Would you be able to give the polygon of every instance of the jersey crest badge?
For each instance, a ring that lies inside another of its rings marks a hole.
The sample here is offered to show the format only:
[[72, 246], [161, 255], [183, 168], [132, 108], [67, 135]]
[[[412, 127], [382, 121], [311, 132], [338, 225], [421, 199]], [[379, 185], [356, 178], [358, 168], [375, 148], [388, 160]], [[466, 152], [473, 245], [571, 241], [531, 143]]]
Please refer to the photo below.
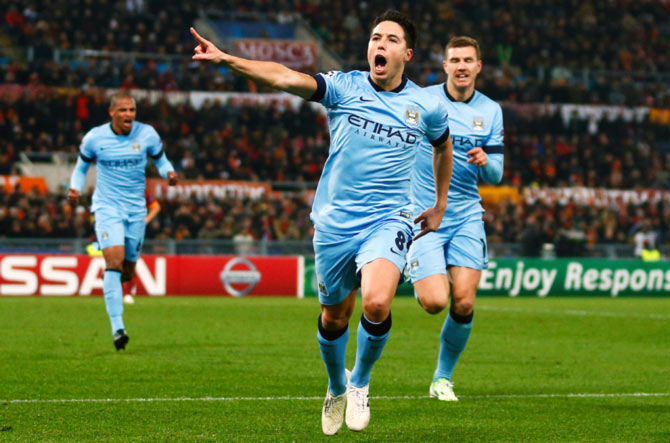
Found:
[[141, 148], [141, 145], [138, 143], [136, 143], [132, 145], [131, 148], [133, 152], [140, 152]]
[[474, 118], [473, 121], [473, 130], [478, 131], [483, 131], [484, 129], [484, 120], [482, 119]]
[[418, 108], [414, 107], [408, 107], [406, 111], [406, 117], [405, 122], [409, 125], [416, 126], [418, 123], [419, 117], [419, 113]]

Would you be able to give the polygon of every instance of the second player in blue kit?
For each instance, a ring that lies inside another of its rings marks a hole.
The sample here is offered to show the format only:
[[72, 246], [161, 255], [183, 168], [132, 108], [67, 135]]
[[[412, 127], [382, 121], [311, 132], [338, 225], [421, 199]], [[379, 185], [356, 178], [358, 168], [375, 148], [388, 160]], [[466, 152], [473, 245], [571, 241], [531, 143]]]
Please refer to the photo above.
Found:
[[[444, 66], [447, 77], [446, 83], [425, 88], [433, 95], [440, 97], [448, 106], [454, 162], [452, 178], [448, 196], [449, 204], [439, 230], [422, 237], [412, 244], [408, 257], [409, 272], [420, 304], [427, 312], [434, 314], [442, 312], [451, 296], [451, 305], [440, 336], [440, 348], [437, 367], [429, 391], [431, 396], [446, 401], [457, 401], [451, 380], [453, 370], [467, 343], [472, 326], [474, 301], [482, 270], [488, 266], [487, 242], [482, 218], [483, 210], [478, 189], [479, 178], [491, 184], [500, 183], [503, 171], [503, 122], [501, 108], [497, 103], [475, 90], [475, 80], [482, 66], [478, 41], [468, 37], [454, 37], [447, 43]], [[430, 145], [424, 144], [418, 155], [412, 181], [412, 195], [417, 213], [432, 205], [434, 186]]]
[[114, 344], [117, 350], [124, 349], [129, 340], [123, 320], [123, 297], [122, 282], [132, 279], [144, 239], [145, 227], [145, 217], [147, 212], [145, 195], [146, 177], [145, 171], [148, 157], [152, 158], [159, 172], [172, 185], [177, 184], [177, 175], [164, 152], [160, 137], [152, 126], [135, 121], [136, 111], [135, 99], [127, 92], [121, 91], [112, 96], [109, 111], [111, 122], [92, 128], [83, 138], [77, 163], [72, 173], [68, 198], [73, 205], [77, 205], [90, 165], [96, 163], [97, 176], [91, 209], [95, 216], [96, 237], [105, 259], [106, 266], [103, 276], [103, 290], [107, 312], [111, 323]]
[[[403, 76], [405, 64], [411, 59], [416, 35], [414, 24], [405, 16], [395, 11], [388, 11], [375, 19], [370, 36], [367, 56], [371, 72], [333, 72], [312, 76], [297, 72], [276, 63], [246, 60], [224, 53], [192, 30], [198, 42], [193, 59], [223, 63], [247, 77], [324, 105], [327, 111], [331, 138], [330, 150], [315, 196], [311, 217], [315, 227], [314, 246], [321, 312], [318, 322], [317, 338], [330, 383], [322, 409], [322, 431], [329, 435], [337, 432], [345, 419], [350, 430], [361, 431], [367, 426], [370, 418], [369, 391], [370, 374], [388, 339], [391, 326], [390, 306], [406, 263], [406, 254], [412, 238], [412, 218], [421, 226], [416, 238], [437, 230], [445, 211], [452, 164], [447, 105], [444, 101], [417, 86]], [[432, 204], [414, 218], [409, 194], [411, 173], [418, 148], [424, 141], [432, 146], [430, 155], [436, 178], [432, 193]], [[348, 378], [345, 357], [349, 333], [348, 326], [359, 286], [362, 294], [363, 314], [358, 325], [356, 361]]]

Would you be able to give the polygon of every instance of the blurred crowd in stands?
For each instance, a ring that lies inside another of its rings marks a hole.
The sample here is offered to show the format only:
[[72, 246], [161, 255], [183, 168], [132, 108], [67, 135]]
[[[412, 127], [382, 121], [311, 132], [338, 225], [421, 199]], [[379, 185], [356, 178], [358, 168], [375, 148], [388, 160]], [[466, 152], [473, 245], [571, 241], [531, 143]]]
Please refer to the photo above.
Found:
[[452, 35], [469, 35], [479, 40], [483, 49], [483, 58], [494, 65], [514, 65], [524, 69], [555, 68], [625, 71], [670, 71], [669, 44], [667, 38], [670, 31], [667, 17], [670, 12], [670, 4], [664, 1], [626, 0], [613, 1], [581, 0], [556, 1], [518, 0], [499, 1], [491, 0], [456, 0], [448, 1], [432, 0], [419, 2], [372, 0], [361, 2], [350, 0], [327, 2], [305, 2], [300, 10], [325, 41], [342, 56], [353, 63], [365, 57], [369, 26], [378, 13], [394, 3], [396, 8], [414, 19], [419, 29], [419, 38], [415, 54], [417, 64], [427, 62], [438, 64], [442, 61], [443, 47]]
[[[208, 100], [199, 111], [186, 104], [171, 105], [160, 100], [153, 104], [141, 100], [138, 105], [138, 119], [154, 124], [163, 138], [165, 148], [183, 179], [230, 179], [266, 182], [317, 182], [327, 154], [329, 138], [324, 115], [306, 103], [297, 109], [278, 105], [228, 105]], [[670, 127], [650, 123], [648, 119], [604, 114], [598, 119], [580, 116], [576, 110], [565, 119], [560, 107], [504, 105], [505, 135], [505, 173], [502, 184], [518, 189], [575, 186], [594, 188], [670, 190]], [[560, 244], [561, 239], [570, 238], [584, 245], [627, 242], [646, 222], [658, 236], [659, 241], [670, 244], [670, 203], [636, 204], [617, 203], [605, 208], [572, 202], [548, 201], [531, 202], [523, 200], [520, 204], [487, 203], [487, 228], [491, 242], [521, 242], [533, 249], [545, 242]], [[240, 199], [210, 199], [161, 200], [162, 213], [147, 229], [147, 238], [201, 238], [310, 239], [312, 233], [309, 218], [309, 194], [273, 193], [260, 201]], [[53, 151], [70, 151], [75, 157], [79, 141], [88, 128], [107, 121], [107, 102], [102, 95], [29, 96], [21, 93], [15, 100], [0, 100], [0, 174], [11, 173], [18, 149], [26, 153], [49, 155]], [[84, 206], [74, 209], [68, 205], [62, 192], [43, 196], [33, 193], [25, 195], [18, 190], [12, 194], [2, 194], [0, 232], [8, 236], [49, 237], [86, 237], [92, 234], [90, 215]]]
[[613, 115], [603, 114], [602, 118], [593, 122], [573, 112], [567, 122], [558, 111], [538, 115], [532, 112], [523, 114], [519, 108], [503, 106], [505, 133], [505, 175], [502, 183], [517, 186], [548, 186], [552, 187], [579, 186], [619, 189], [630, 189], [636, 187], [660, 189], [670, 189], [670, 126], [650, 123], [646, 116], [640, 120], [634, 118], [628, 121], [621, 114]]
[[[309, 216], [311, 205], [308, 193], [266, 193], [259, 199], [229, 197], [225, 198], [206, 197], [201, 199], [194, 196], [169, 200], [160, 198], [161, 212], [146, 228], [146, 239], [211, 239], [300, 240], [311, 239], [313, 231]], [[94, 234], [93, 216], [88, 208], [91, 194], [84, 194], [82, 205], [73, 208], [68, 202], [65, 193], [48, 193], [44, 196], [35, 190], [25, 193], [18, 185], [12, 193], [0, 193], [0, 237], [65, 238], [92, 238]]]
[[83, 61], [70, 61], [59, 63], [49, 59], [41, 60], [30, 63], [21, 63], [14, 61], [0, 66], [0, 78], [4, 83], [11, 84], [27, 85], [32, 87], [53, 86], [79, 88], [86, 91], [101, 88], [146, 89], [167, 91], [186, 90], [250, 92], [266, 92], [270, 90], [231, 73], [227, 69], [210, 65], [194, 63], [187, 60], [173, 63], [158, 63], [152, 60], [133, 63], [121, 60], [113, 60], [91, 57]]
[[[286, 22], [303, 17], [330, 49], [336, 52], [343, 61], [343, 69], [368, 69], [365, 59], [369, 26], [375, 15], [392, 4], [415, 19], [419, 26], [419, 39], [412, 62], [408, 66], [409, 77], [421, 85], [435, 84], [445, 80], [441, 67], [445, 44], [452, 35], [466, 34], [480, 39], [486, 68], [479, 79], [479, 90], [498, 100], [525, 102], [593, 103], [635, 106], [670, 106], [670, 19], [670, 2], [621, 0], [614, 2], [590, 0], [553, 1], [521, 0], [506, 1], [454, 1], [391, 2], [378, 0], [305, 1], [273, 0], [206, 2], [202, 1], [165, 3], [151, 0], [99, 1], [61, 1], [3, 2], [4, 28], [19, 48], [32, 47], [32, 63], [0, 63], [0, 79], [7, 83], [27, 84], [31, 80], [54, 86], [144, 88], [166, 90], [258, 90], [257, 86], [229, 73], [226, 69], [195, 64], [188, 59], [194, 44], [187, 30], [197, 17], [226, 14], [239, 20], [264, 20]], [[157, 54], [156, 60], [113, 60], [89, 57], [58, 63], [53, 61], [53, 49], [89, 49]], [[161, 58], [167, 55], [183, 57]]]
[[111, 51], [138, 52], [147, 52], [161, 54], [190, 54], [193, 48], [188, 30], [198, 14], [196, 4], [205, 2], [168, 2], [152, 0], [30, 0], [23, 2], [4, 1], [2, 7], [5, 27], [17, 45], [34, 48], [36, 58], [50, 58], [54, 48], [63, 49], [91, 49]]
[[[271, 92], [270, 88], [249, 81], [238, 75], [234, 75], [226, 68], [194, 63], [188, 60], [170, 63], [153, 61], [139, 62], [114, 61], [92, 57], [82, 61], [70, 61], [59, 63], [52, 60], [41, 60], [28, 63], [11, 62], [0, 66], [0, 78], [4, 83], [34, 86], [54, 86], [80, 88], [85, 91], [97, 88], [147, 89], [169, 91], [224, 91], [247, 92]], [[509, 102], [528, 103], [542, 102], [553, 103], [584, 103], [614, 105], [670, 107], [670, 74], [665, 74], [664, 81], [642, 80], [618, 73], [587, 74], [585, 78], [567, 79], [557, 79], [549, 75], [541, 77], [522, 74], [517, 68], [486, 66], [478, 80], [477, 86], [480, 91], [491, 97]], [[435, 63], [432, 69], [409, 70], [410, 79], [424, 86], [445, 82], [445, 76], [440, 63]], [[368, 70], [367, 66], [359, 66], [363, 70]]]
[[[170, 105], [162, 100], [153, 105], [140, 100], [138, 118], [156, 125], [165, 142], [165, 148], [183, 179], [232, 179], [271, 182], [316, 182], [327, 154], [329, 139], [324, 116], [307, 104], [295, 110], [278, 106], [226, 106], [222, 103], [208, 102], [198, 111], [186, 104]], [[670, 189], [670, 152], [668, 127], [651, 124], [647, 120], [625, 119], [622, 115], [606, 116], [593, 122], [574, 113], [566, 122], [559, 110], [539, 112], [507, 105], [504, 109], [506, 157], [503, 184], [517, 189], [574, 186], [617, 189]], [[549, 201], [523, 202], [519, 204], [487, 203], [486, 221], [490, 242], [519, 242], [529, 247], [527, 255], [535, 254], [542, 243], [557, 243], [559, 252], [564, 239], [586, 245], [627, 242], [646, 222], [662, 242], [670, 244], [670, 203], [640, 204], [616, 204], [603, 208], [570, 202]], [[162, 214], [147, 227], [147, 238], [242, 238], [259, 240], [310, 239], [312, 234], [309, 218], [309, 194], [270, 194], [260, 201], [245, 199], [195, 199], [161, 200]], [[89, 127], [108, 121], [106, 99], [96, 96], [85, 99], [77, 96], [30, 98], [23, 94], [17, 102], [0, 101], [0, 174], [11, 174], [18, 149], [26, 153], [48, 153], [65, 150], [75, 155], [79, 141]], [[88, 237], [93, 233], [90, 215], [85, 207], [71, 208], [62, 192], [41, 196], [35, 192], [26, 195], [17, 189], [13, 194], [0, 194], [0, 236], [19, 237]]]
[[653, 0], [622, 0], [614, 1], [580, 0], [557, 1], [519, 0], [500, 1], [490, 0], [432, 0], [417, 2], [378, 0], [357, 1], [353, 0], [248, 0], [169, 2], [154, 0], [32, 0], [25, 2], [3, 1], [4, 21], [16, 42], [26, 46], [67, 49], [71, 48], [167, 54], [191, 54], [193, 43], [187, 30], [196, 18], [227, 13], [247, 21], [257, 19], [290, 23], [297, 16], [304, 17], [327, 44], [350, 64], [365, 58], [369, 27], [376, 15], [392, 6], [414, 19], [418, 27], [419, 39], [415, 53], [416, 63], [441, 63], [443, 46], [452, 35], [469, 35], [481, 41], [486, 61], [496, 65], [515, 65], [523, 69], [556, 68], [622, 71], [670, 71], [670, 24], [667, 18], [670, 13], [670, 2]]
[[523, 256], [536, 257], [541, 255], [543, 245], [548, 243], [554, 245], [557, 256], [582, 256], [596, 245], [634, 243], [636, 234], [642, 231], [648, 231], [653, 234], [651, 247], [670, 243], [670, 201], [639, 205], [619, 203], [603, 208], [573, 201], [566, 203], [553, 200], [530, 203], [525, 201], [519, 203], [491, 203], [484, 205], [487, 211], [484, 216], [488, 243], [521, 243]]
[[[306, 102], [296, 110], [278, 103], [272, 106], [230, 106], [226, 103], [206, 101], [198, 111], [187, 104], [171, 105], [165, 100], [152, 104], [139, 100], [137, 120], [154, 125], [162, 138], [167, 155], [185, 179], [228, 179], [262, 181], [317, 181], [328, 153], [329, 135], [325, 116]], [[35, 158], [57, 151], [76, 153], [82, 137], [91, 128], [109, 121], [108, 111], [109, 103], [104, 94], [53, 95], [48, 92], [34, 96], [26, 92], [16, 95], [6, 94], [0, 100], [0, 175], [16, 172], [14, 165], [20, 152]]]
[[[467, 35], [478, 39], [481, 45], [483, 62], [492, 68], [484, 71], [481, 80], [486, 86], [481, 90], [500, 100], [600, 103], [635, 105], [670, 104], [667, 74], [670, 70], [670, 2], [629, 0], [611, 1], [586, 0], [550, 1], [526, 0], [497, 1], [491, 0], [455, 0], [449, 1], [431, 0], [418, 2], [395, 2], [397, 8], [415, 19], [419, 28], [419, 37], [413, 61], [409, 66], [410, 77], [422, 84], [434, 84], [442, 80], [441, 63], [444, 57], [444, 46], [452, 35]], [[353, 66], [365, 68], [365, 52], [369, 25], [378, 12], [388, 6], [388, 1], [372, 0], [362, 2], [342, 0], [337, 2], [307, 2], [302, 12], [325, 41]], [[660, 82], [655, 73], [666, 73], [665, 79]], [[640, 79], [636, 74], [645, 73], [646, 79]]]
[[[519, 203], [485, 203], [486, 212], [484, 216], [489, 243], [520, 243], [525, 256], [539, 256], [544, 243], [554, 244], [558, 255], [581, 255], [595, 245], [631, 243], [638, 232], [651, 232], [654, 245], [670, 244], [670, 201], [666, 200], [653, 203], [637, 204], [617, 202], [603, 208], [574, 201], [545, 200], [532, 202], [523, 198]], [[146, 227], [146, 239], [223, 239], [239, 241], [312, 240], [313, 230], [309, 217], [311, 193], [307, 192], [265, 193], [260, 199], [226, 197], [160, 199], [161, 213]], [[85, 203], [75, 208], [70, 206], [64, 193], [50, 193], [41, 196], [37, 191], [25, 193], [18, 186], [13, 193], [0, 193], [0, 237], [65, 238], [81, 238], [87, 240], [93, 236], [93, 219]], [[90, 193], [84, 196], [84, 202], [90, 202]]]
[[[152, 103], [140, 99], [137, 120], [153, 124], [163, 139], [168, 156], [185, 179], [227, 179], [278, 182], [286, 181], [317, 182], [328, 152], [329, 134], [325, 115], [305, 101], [297, 110], [278, 102], [268, 106], [231, 104], [207, 99], [199, 110], [186, 103], [171, 105], [165, 99]], [[647, 116], [626, 118], [621, 114], [614, 115], [604, 114], [598, 120], [581, 116], [576, 111], [565, 120], [559, 107], [526, 107], [503, 103], [506, 153], [506, 172], [502, 183], [514, 186], [579, 186], [627, 189], [637, 186], [670, 190], [670, 126], [650, 123]], [[16, 172], [14, 165], [20, 151], [36, 159], [57, 151], [77, 153], [80, 140], [89, 129], [109, 121], [107, 100], [103, 94], [59, 94], [48, 88], [44, 93], [4, 94], [0, 101], [0, 175]]]

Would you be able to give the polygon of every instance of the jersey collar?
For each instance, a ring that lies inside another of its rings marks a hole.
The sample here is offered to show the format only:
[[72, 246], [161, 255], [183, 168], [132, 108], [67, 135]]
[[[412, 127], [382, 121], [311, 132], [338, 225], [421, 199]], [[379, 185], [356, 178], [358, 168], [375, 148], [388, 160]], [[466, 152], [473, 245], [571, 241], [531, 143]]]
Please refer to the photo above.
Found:
[[127, 136], [131, 134], [134, 128], [134, 121], [133, 124], [131, 127], [131, 129], [130, 133], [126, 134], [121, 134], [116, 132], [113, 127], [112, 122], [110, 122], [109, 125], [111, 131], [114, 135], [119, 136]]
[[[443, 88], [447, 98], [451, 101], [454, 102], [459, 102], [453, 97], [452, 97], [448, 91], [446, 81]], [[470, 103], [474, 96], [476, 92], [474, 89], [472, 95], [462, 102], [467, 104]]]
[[390, 91], [386, 91], [382, 88], [373, 82], [370, 75], [368, 75], [368, 81], [377, 92], [387, 92], [398, 93], [402, 91], [405, 87], [408, 81], [407, 77], [403, 75], [402, 80], [400, 85], [394, 89]]

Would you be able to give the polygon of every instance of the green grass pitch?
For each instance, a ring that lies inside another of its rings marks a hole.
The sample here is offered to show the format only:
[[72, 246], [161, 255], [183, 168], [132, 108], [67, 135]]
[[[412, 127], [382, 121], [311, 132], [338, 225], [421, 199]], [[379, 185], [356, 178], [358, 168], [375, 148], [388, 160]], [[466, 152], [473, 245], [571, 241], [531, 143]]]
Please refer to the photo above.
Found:
[[[320, 426], [321, 406], [327, 383], [315, 336], [318, 305], [316, 299], [228, 298], [139, 298], [134, 305], [126, 306], [125, 321], [131, 339], [126, 352], [114, 351], [102, 298], [0, 298], [0, 441], [496, 441], [670, 441], [670, 299], [544, 298], [481, 298], [477, 301], [473, 334], [453, 377], [461, 401], [450, 405], [427, 397], [436, 358], [439, 332], [445, 315], [431, 316], [420, 310], [413, 298], [397, 298], [393, 305], [393, 327], [387, 347], [372, 373], [370, 426], [358, 434], [343, 427], [335, 437], [322, 436]], [[352, 366], [355, 352], [355, 332], [360, 314], [360, 303], [352, 319], [347, 361]]]

